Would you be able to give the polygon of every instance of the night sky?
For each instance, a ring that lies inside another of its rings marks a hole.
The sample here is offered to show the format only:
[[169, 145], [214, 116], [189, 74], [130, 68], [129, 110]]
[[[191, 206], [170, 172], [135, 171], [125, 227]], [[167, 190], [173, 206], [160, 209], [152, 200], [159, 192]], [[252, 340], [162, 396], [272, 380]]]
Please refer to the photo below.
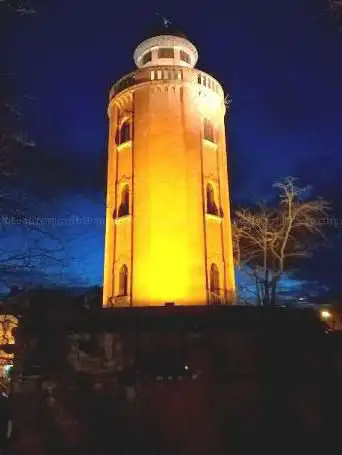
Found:
[[[110, 85], [127, 73], [134, 70], [133, 49], [142, 41], [151, 24], [158, 24], [157, 10], [171, 20], [173, 26], [183, 31], [199, 50], [198, 67], [210, 73], [220, 81], [233, 100], [227, 120], [232, 205], [246, 204], [266, 197], [274, 180], [290, 175], [300, 177], [303, 184], [313, 184], [315, 194], [325, 197], [333, 202], [333, 216], [342, 218], [342, 198], [340, 194], [340, 182], [342, 174], [342, 33], [339, 29], [342, 25], [328, 10], [328, 0], [290, 0], [282, 2], [272, 0], [188, 1], [140, 1], [120, 2], [105, 0], [99, 2], [80, 0], [53, 0], [37, 3], [37, 14], [27, 17], [13, 17], [8, 31], [7, 63], [17, 93], [28, 96], [28, 129], [42, 152], [45, 164], [37, 163], [36, 172], [44, 173], [54, 187], [59, 200], [54, 215], [62, 216], [65, 209], [74, 216], [98, 218], [104, 217], [105, 170], [107, 130], [106, 107]], [[101, 283], [104, 239], [104, 225], [93, 224], [82, 227], [78, 226], [68, 248], [75, 259], [70, 267], [70, 277], [77, 275], [88, 284]], [[317, 267], [307, 267], [304, 278], [324, 279], [324, 273], [317, 277]], [[337, 277], [339, 264], [335, 263], [329, 274]]]

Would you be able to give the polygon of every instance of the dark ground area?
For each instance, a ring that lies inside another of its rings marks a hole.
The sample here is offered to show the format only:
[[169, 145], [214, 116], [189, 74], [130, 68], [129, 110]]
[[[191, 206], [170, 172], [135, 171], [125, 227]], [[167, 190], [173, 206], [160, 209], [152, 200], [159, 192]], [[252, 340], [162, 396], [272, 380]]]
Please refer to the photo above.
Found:
[[[105, 310], [83, 318], [61, 320], [53, 326], [46, 316], [44, 324], [26, 322], [20, 335], [26, 344], [13, 375], [13, 391], [10, 398], [14, 429], [9, 454], [90, 454], [194, 454], [207, 455], [265, 453], [289, 454], [325, 453], [337, 447], [339, 422], [338, 415], [341, 408], [341, 341], [339, 333], [329, 333], [312, 311], [299, 311], [276, 309], [207, 308], [166, 309]], [[36, 342], [29, 350], [27, 340], [35, 338]], [[76, 352], [80, 362], [71, 359], [70, 352]]]

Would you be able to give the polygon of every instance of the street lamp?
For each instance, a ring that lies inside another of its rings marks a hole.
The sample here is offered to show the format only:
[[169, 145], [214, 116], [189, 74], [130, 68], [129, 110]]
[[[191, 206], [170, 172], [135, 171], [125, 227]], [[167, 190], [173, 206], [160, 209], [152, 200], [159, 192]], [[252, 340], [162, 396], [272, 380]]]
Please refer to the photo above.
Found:
[[328, 320], [331, 319], [332, 315], [328, 310], [321, 310], [320, 314], [322, 319], [324, 320]]

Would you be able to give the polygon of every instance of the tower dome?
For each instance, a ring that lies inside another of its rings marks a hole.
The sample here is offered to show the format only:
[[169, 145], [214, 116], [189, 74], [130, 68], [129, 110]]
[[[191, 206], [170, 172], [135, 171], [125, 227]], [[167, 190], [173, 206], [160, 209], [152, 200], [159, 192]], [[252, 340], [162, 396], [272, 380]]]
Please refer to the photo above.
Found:
[[193, 67], [196, 65], [198, 58], [198, 53], [196, 48], [188, 39], [185, 34], [178, 30], [168, 26], [166, 27], [154, 27], [149, 30], [145, 40], [138, 45], [134, 52], [134, 61], [138, 68], [148, 67], [148, 66], [171, 65]]

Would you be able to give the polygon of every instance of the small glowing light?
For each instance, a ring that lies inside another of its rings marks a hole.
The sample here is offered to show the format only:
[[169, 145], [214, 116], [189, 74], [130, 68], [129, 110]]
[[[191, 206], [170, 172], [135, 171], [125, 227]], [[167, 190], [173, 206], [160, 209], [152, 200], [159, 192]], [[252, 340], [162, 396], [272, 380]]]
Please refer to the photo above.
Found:
[[332, 315], [331, 314], [330, 312], [326, 310], [322, 310], [320, 314], [322, 319], [326, 320], [330, 319]]
[[6, 365], [5, 364], [3, 368], [5, 372], [7, 375], [13, 367], [13, 365], [9, 364]]
[[188, 365], [185, 365], [184, 369], [185, 367], [185, 370], [188, 370]]

